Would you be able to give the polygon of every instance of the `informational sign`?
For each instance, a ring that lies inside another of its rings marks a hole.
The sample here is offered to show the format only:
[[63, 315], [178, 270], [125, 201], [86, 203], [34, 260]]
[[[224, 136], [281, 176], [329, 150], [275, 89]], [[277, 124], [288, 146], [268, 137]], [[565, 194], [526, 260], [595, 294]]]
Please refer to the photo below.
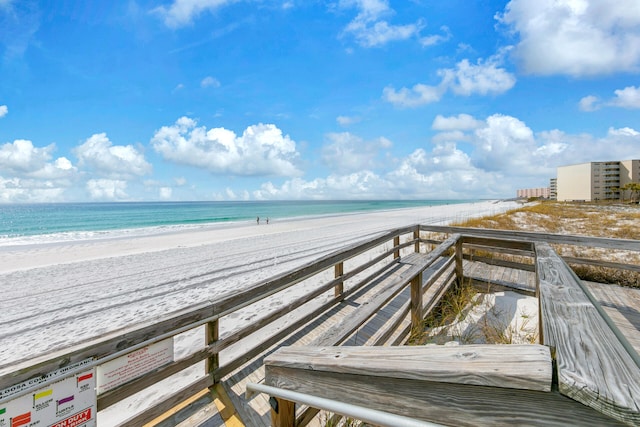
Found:
[[141, 376], [173, 361], [173, 338], [155, 343], [103, 364], [97, 367], [97, 394], [103, 393], [125, 383]]
[[[18, 397], [5, 403], [0, 403], [0, 427], [96, 427], [96, 380], [95, 369], [91, 368], [71, 376], [66, 377], [55, 382]], [[60, 372], [56, 371], [50, 374], [30, 381], [28, 387], [34, 386], [33, 381], [44, 381], [49, 378], [61, 376]], [[27, 389], [21, 385], [13, 387], [14, 394]]]

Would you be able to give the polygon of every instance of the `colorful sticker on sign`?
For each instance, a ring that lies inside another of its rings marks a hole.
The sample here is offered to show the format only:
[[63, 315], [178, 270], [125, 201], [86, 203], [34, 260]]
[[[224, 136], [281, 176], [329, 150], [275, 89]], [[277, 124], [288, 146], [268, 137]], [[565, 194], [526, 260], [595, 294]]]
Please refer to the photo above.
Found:
[[66, 419], [56, 423], [49, 427], [76, 427], [81, 425], [91, 420], [91, 408], [88, 408], [71, 416]]
[[25, 425], [30, 423], [31, 421], [31, 412], [28, 412], [17, 416], [10, 419], [11, 423], [11, 427], [17, 427]]
[[39, 401], [44, 398], [52, 395], [53, 393], [53, 389], [49, 389], [35, 394], [33, 394], [33, 407], [35, 408]]
[[0, 427], [48, 427], [52, 426], [67, 427], [96, 427], [96, 375], [94, 369], [89, 369], [58, 380], [51, 384], [30, 390], [29, 394], [24, 394], [4, 403], [0, 407]]

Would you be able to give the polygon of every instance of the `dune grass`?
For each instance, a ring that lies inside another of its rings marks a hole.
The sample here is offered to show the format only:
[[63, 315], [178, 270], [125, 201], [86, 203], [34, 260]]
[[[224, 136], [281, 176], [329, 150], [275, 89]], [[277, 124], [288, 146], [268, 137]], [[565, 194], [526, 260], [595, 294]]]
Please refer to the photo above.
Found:
[[[545, 202], [538, 202], [498, 215], [466, 220], [454, 225], [468, 227], [540, 232], [584, 236], [640, 240], [640, 206], [636, 205]], [[640, 273], [631, 271], [584, 265], [572, 265], [573, 270], [583, 280], [634, 287], [640, 287]], [[555, 250], [562, 256], [602, 260], [634, 265], [640, 264], [640, 253], [607, 249], [589, 248], [567, 245], [553, 245]]]
[[[425, 318], [420, 328], [412, 331], [407, 345], [443, 344], [452, 341], [462, 344], [484, 343], [489, 344], [510, 344], [537, 343], [539, 338], [537, 327], [535, 323], [536, 313], [518, 312], [506, 319], [501, 309], [491, 302], [491, 284], [485, 292], [479, 293], [477, 288], [468, 281], [446, 293], [435, 308]], [[464, 320], [472, 311], [483, 320], [473, 325], [464, 325]]]

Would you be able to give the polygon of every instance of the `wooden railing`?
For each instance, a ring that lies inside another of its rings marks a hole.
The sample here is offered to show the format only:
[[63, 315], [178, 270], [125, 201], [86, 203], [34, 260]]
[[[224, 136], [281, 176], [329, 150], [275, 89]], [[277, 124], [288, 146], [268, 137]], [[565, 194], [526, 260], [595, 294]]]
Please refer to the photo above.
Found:
[[[266, 351], [392, 267], [406, 254], [420, 251], [421, 245], [438, 242], [422, 237], [422, 233], [463, 234], [449, 241], [449, 246], [455, 247], [455, 273], [460, 280], [463, 276], [463, 247], [487, 251], [534, 257], [533, 242], [539, 242], [619, 249], [640, 252], [640, 241], [519, 232], [422, 225], [416, 225], [389, 231], [363, 243], [354, 244], [293, 270], [266, 280], [238, 293], [172, 313], [164, 318], [115, 332], [59, 352], [20, 362], [11, 366], [0, 366], [0, 391], [31, 378], [43, 376], [62, 367], [90, 359], [90, 366], [97, 366], [145, 347], [199, 327], [205, 326], [204, 347], [191, 354], [169, 363], [97, 396], [97, 409], [101, 410], [111, 406], [129, 396], [202, 361], [206, 361], [206, 376], [173, 393], [143, 412], [124, 422], [125, 426], [140, 425], [153, 419], [187, 397], [213, 385], [245, 363]], [[311, 291], [293, 300], [283, 296], [284, 304], [253, 323], [220, 337], [220, 322], [232, 321], [227, 318], [230, 314], [273, 295], [283, 292], [308, 279], [316, 279], [330, 270], [333, 279], [316, 284]], [[298, 307], [305, 306], [333, 288], [334, 297], [312, 307], [296, 319], [231, 360], [221, 363], [219, 355], [221, 351], [258, 332]], [[607, 262], [608, 266], [640, 271], [640, 267]], [[602, 265], [603, 261], [582, 259], [578, 262]], [[524, 269], [534, 269], [533, 264], [515, 263]], [[446, 248], [440, 248], [435, 257], [443, 256]], [[425, 309], [421, 300], [420, 305], [423, 315]], [[413, 295], [422, 295], [414, 290]], [[414, 318], [419, 314], [414, 311]]]
[[[192, 354], [167, 364], [97, 396], [98, 412], [166, 378], [205, 360], [207, 375], [169, 396], [149, 409], [124, 422], [127, 426], [144, 424], [191, 395], [207, 387], [211, 387], [223, 377], [262, 353], [339, 302], [349, 294], [353, 293], [398, 262], [401, 255], [419, 247], [419, 226], [411, 226], [390, 231], [363, 243], [354, 244], [293, 270], [266, 280], [238, 293], [231, 294], [216, 301], [203, 304], [172, 313], [161, 319], [109, 334], [93, 341], [35, 359], [19, 362], [10, 366], [0, 366], [0, 391], [34, 377], [42, 377], [62, 367], [90, 359], [91, 363], [82, 367], [99, 366], [106, 362], [193, 329], [205, 326], [205, 346]], [[221, 337], [219, 325], [232, 313], [275, 294], [283, 292], [297, 284], [320, 275], [330, 270], [335, 275], [333, 279], [317, 285], [309, 292], [293, 300], [283, 297], [284, 304], [261, 319]], [[221, 364], [219, 356], [220, 352], [243, 339], [261, 330], [290, 312], [316, 299], [333, 288], [335, 297], [314, 307], [286, 326], [233, 359]], [[354, 281], [345, 292], [344, 284], [347, 280]]]

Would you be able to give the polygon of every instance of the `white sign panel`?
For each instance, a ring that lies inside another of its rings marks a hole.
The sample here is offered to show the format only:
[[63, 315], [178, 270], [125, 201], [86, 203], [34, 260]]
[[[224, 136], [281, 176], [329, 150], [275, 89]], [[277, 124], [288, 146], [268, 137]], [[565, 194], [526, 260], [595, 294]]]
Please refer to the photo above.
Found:
[[41, 388], [0, 405], [0, 427], [96, 427], [96, 377], [94, 369], [89, 369]]
[[155, 343], [121, 357], [105, 363], [97, 367], [97, 394], [103, 393], [125, 383], [141, 376], [173, 361], [173, 339], [171, 338], [166, 340]]
[[16, 384], [6, 389], [0, 390], [0, 400], [4, 400], [23, 391], [37, 386], [47, 381], [64, 377], [73, 371], [80, 369], [92, 363], [94, 359], [87, 359], [82, 361], [71, 364], [64, 367], [40, 376], [35, 377], [18, 384]]

